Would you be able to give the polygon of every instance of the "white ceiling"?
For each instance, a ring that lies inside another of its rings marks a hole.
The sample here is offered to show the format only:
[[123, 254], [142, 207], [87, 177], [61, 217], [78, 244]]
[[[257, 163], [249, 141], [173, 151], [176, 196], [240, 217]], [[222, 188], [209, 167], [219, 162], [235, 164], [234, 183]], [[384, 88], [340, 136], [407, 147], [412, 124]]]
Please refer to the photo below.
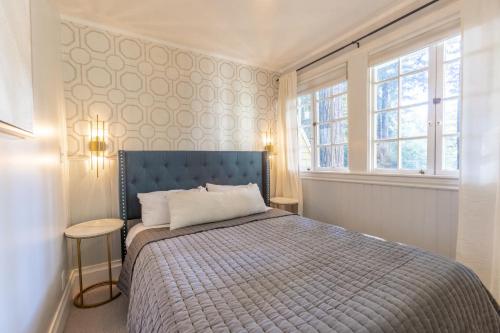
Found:
[[373, 21], [417, 1], [415, 0], [53, 0], [64, 15], [157, 39], [179, 46], [235, 60], [249, 64], [279, 71], [311, 56], [317, 51], [329, 47], [341, 37]]

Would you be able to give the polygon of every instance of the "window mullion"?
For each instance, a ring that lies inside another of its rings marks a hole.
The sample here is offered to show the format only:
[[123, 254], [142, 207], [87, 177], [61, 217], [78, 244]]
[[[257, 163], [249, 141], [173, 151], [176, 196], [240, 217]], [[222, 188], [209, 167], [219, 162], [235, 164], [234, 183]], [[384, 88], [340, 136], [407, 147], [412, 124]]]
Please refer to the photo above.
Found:
[[398, 59], [398, 93], [397, 114], [397, 118], [398, 116], [397, 125], [397, 156], [398, 160], [397, 163], [398, 169], [402, 169], [401, 158], [401, 153], [400, 136], [401, 138], [400, 131], [400, 124], [401, 118], [400, 114], [401, 94], [401, 76], [402, 78], [401, 71], [401, 61], [402, 60]]
[[376, 114], [374, 111], [376, 108], [376, 97], [375, 88], [376, 86], [374, 82], [374, 69], [370, 67], [369, 75], [370, 83], [369, 87], [370, 91], [370, 120], [369, 124], [370, 128], [370, 142], [368, 156], [370, 171], [373, 171], [376, 167], [376, 131], [375, 124], [376, 124], [375, 120]]
[[443, 120], [443, 80], [444, 76], [443, 73], [444, 63], [443, 65], [444, 55], [443, 57], [444, 44], [442, 43], [437, 45], [435, 54], [436, 60], [436, 68], [435, 73], [436, 77], [435, 84], [435, 98], [440, 100], [440, 102], [434, 105], [435, 114], [434, 119], [434, 144], [435, 170], [435, 174], [439, 174], [443, 171], [442, 149], [442, 145], [443, 141], [442, 136], [443, 128], [442, 124]]
[[318, 167], [317, 164], [318, 163], [317, 158], [317, 142], [318, 138], [317, 133], [318, 126], [317, 125], [317, 113], [318, 113], [316, 100], [314, 91], [311, 94], [311, 104], [313, 116], [312, 129], [312, 142], [313, 142], [312, 146], [311, 159], [312, 159], [311, 164], [313, 171], [316, 171]]

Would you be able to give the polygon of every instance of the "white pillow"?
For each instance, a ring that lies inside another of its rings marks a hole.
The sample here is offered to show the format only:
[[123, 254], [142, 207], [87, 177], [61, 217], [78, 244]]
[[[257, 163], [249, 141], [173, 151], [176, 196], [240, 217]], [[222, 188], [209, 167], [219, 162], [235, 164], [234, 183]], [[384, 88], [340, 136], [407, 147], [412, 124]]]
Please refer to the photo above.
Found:
[[258, 213], [265, 212], [267, 209], [257, 185], [253, 184], [254, 185], [247, 188], [238, 188], [230, 191], [216, 192], [187, 192], [169, 193], [167, 194], [170, 213], [170, 229], [172, 230], [193, 225], [219, 221]]
[[206, 192], [206, 188], [201, 186], [195, 189], [185, 190], [178, 189], [176, 190], [162, 191], [158, 191], [146, 193], [138, 193], [137, 196], [141, 205], [141, 219], [145, 227], [168, 224], [170, 223], [170, 216], [169, 209], [167, 201], [167, 193], [186, 192]]
[[208, 183], [206, 185], [207, 191], [212, 192], [220, 192], [233, 190], [239, 188], [246, 188], [250, 187], [255, 184], [250, 183], [246, 185], [219, 185]]
[[[206, 187], [207, 191], [212, 192], [220, 192], [229, 191], [240, 188], [248, 188], [257, 187], [257, 189], [259, 189], [258, 187], [259, 186], [254, 183], [250, 183], [246, 185], [219, 185], [208, 183], [207, 182]], [[272, 208], [266, 206], [266, 210], [271, 210]]]

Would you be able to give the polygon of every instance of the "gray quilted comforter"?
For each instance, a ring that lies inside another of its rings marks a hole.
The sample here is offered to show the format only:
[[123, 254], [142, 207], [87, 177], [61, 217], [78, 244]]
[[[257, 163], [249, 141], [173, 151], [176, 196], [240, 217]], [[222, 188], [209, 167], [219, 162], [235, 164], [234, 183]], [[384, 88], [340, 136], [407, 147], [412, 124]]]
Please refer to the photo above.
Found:
[[160, 229], [145, 231], [137, 236], [130, 247], [120, 278], [120, 287], [130, 298], [128, 317], [129, 332], [483, 332], [500, 332], [500, 318], [498, 306], [473, 272], [462, 265], [418, 249], [369, 237], [331, 225], [274, 210], [248, 219], [226, 221], [215, 224], [182, 229], [175, 233]]

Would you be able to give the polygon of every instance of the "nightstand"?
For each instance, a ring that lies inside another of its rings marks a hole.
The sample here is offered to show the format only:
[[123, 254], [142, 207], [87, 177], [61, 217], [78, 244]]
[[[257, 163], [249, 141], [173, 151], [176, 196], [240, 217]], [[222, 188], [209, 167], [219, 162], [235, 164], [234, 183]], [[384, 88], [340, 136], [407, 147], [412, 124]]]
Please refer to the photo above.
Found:
[[[112, 280], [111, 261], [111, 244], [110, 236], [112, 233], [121, 229], [123, 225], [123, 221], [119, 219], [101, 219], [99, 220], [94, 220], [77, 224], [70, 227], [65, 230], [65, 236], [69, 238], [76, 239], [77, 243], [78, 268], [79, 272], [79, 293], [74, 298], [73, 302], [76, 307], [83, 308], [90, 308], [105, 304], [119, 297], [121, 293], [117, 293], [113, 296], [113, 284], [118, 283]], [[107, 244], [108, 268], [109, 280], [94, 284], [83, 289], [81, 258], [81, 241], [84, 239], [99, 237], [102, 236], [106, 236]], [[109, 286], [109, 298], [100, 302], [89, 304], [85, 304], [83, 299], [84, 293], [102, 286]]]
[[294, 198], [280, 197], [274, 197], [270, 199], [271, 205], [272, 207], [282, 209], [288, 211], [292, 213], [297, 213], [298, 211], [298, 200]]

